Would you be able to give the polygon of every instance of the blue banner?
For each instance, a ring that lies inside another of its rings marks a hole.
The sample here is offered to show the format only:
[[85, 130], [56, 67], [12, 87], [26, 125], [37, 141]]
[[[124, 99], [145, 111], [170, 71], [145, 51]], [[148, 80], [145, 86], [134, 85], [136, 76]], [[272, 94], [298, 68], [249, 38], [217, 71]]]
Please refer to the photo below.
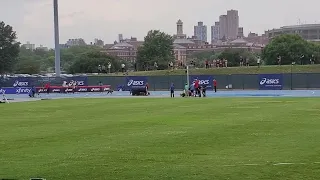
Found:
[[32, 78], [28, 77], [18, 77], [16, 78], [10, 78], [7, 83], [9, 83], [9, 87], [28, 87], [32, 86]]
[[281, 74], [260, 74], [259, 77], [259, 89], [262, 90], [282, 90], [283, 86], [283, 75]]
[[[76, 81], [77, 82], [77, 86], [88, 86], [88, 80], [86, 79], [89, 79], [85, 76], [75, 76], [73, 77], [68, 77], [66, 81], [67, 81], [67, 85], [68, 84], [72, 81]], [[99, 82], [98, 81], [96, 85], [98, 85]]]
[[8, 88], [0, 88], [0, 94], [28, 94], [30, 93], [31, 89], [30, 87], [10, 87]]
[[126, 90], [130, 90], [133, 87], [145, 86], [147, 82], [147, 77], [145, 76], [129, 76], [127, 77], [126, 78]]
[[203, 85], [205, 85], [207, 89], [213, 89], [213, 76], [209, 75], [192, 75], [189, 77], [190, 83], [189, 81], [190, 85], [194, 83], [197, 78], [199, 81], [200, 86]]

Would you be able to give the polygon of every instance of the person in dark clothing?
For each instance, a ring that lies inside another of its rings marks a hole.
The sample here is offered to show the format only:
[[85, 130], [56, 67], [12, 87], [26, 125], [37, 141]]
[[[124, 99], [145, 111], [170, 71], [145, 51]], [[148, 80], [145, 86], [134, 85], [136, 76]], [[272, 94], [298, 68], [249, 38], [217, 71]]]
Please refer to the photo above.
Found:
[[217, 82], [214, 78], [213, 83], [214, 91], [217, 92]]
[[172, 83], [170, 87], [170, 92], [171, 98], [174, 98], [174, 84]]
[[30, 97], [34, 98], [36, 93], [36, 88], [33, 86], [29, 94], [29, 98]]
[[202, 88], [202, 93], [203, 97], [206, 97], [206, 85], [203, 85]]

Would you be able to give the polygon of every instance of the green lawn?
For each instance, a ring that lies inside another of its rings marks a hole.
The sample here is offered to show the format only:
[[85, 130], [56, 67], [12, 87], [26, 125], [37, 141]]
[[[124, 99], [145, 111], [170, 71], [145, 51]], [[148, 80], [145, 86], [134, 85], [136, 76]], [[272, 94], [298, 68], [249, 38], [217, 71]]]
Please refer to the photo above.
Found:
[[[200, 75], [225, 74], [266, 74], [271, 73], [269, 74], [282, 73], [292, 73], [290, 72], [297, 73], [320, 73], [320, 65], [284, 65], [282, 66], [261, 66], [259, 69], [257, 66], [243, 67], [236, 67], [222, 68], [200, 69], [190, 69], [190, 74]], [[179, 69], [181, 70], [167, 71], [169, 70], [150, 71], [146, 71], [130, 72], [129, 75], [134, 76], [150, 76], [171, 75], [185, 75], [185, 70]], [[120, 76], [124, 74], [119, 73], [117, 74], [110, 74], [113, 76]]]
[[[60, 180], [64, 179], [81, 180], [103, 180], [124, 179], [144, 180], [164, 179], [185, 180], [189, 179], [204, 180], [214, 180], [218, 179], [241, 180], [247, 179], [260, 180], [309, 180], [320, 179], [320, 98], [215, 98], [165, 99], [153, 98], [135, 99], [69, 99], [23, 103], [2, 104], [0, 110], [0, 178], [15, 178], [23, 180], [32, 177], [43, 177], [49, 180]], [[293, 164], [277, 164], [278, 163], [295, 163]]]

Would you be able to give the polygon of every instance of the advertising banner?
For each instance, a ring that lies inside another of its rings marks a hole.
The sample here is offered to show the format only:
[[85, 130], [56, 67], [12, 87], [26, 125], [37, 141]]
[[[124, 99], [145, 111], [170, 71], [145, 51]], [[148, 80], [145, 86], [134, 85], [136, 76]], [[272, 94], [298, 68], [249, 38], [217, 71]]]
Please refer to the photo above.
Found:
[[[49, 93], [62, 93], [77, 92], [81, 93], [82, 92], [103, 92], [107, 91], [111, 89], [111, 86], [109, 85], [105, 85], [103, 86], [80, 86], [75, 88], [75, 90], [74, 90], [71, 88], [59, 86], [54, 86], [49, 88]], [[0, 88], [0, 95], [3, 94], [28, 94], [30, 93], [32, 88], [30, 87], [11, 87], [7, 88]], [[45, 89], [42, 87], [36, 87], [36, 92], [39, 93], [47, 93], [47, 89]]]
[[[102, 86], [79, 86], [74, 89], [73, 89], [69, 87], [53, 86], [49, 88], [49, 93], [62, 93], [79, 92], [103, 92], [107, 91], [112, 88], [111, 87], [110, 85], [106, 85]], [[42, 87], [38, 87], [36, 88], [38, 93], [47, 93], [47, 89], [46, 89]]]
[[147, 77], [143, 76], [128, 76], [130, 77], [126, 77], [126, 90], [131, 90], [132, 87], [145, 87], [145, 86], [147, 82]]
[[72, 81], [76, 81], [77, 82], [77, 86], [88, 86], [88, 78], [85, 76], [75, 76], [73, 77], [68, 77], [66, 81], [67, 81], [67, 85], [68, 84]]
[[199, 80], [200, 87], [202, 85], [205, 85], [208, 90], [213, 89], [213, 76], [209, 75], [192, 75], [189, 77], [190, 81], [190, 85], [194, 83], [196, 79], [200, 79]]
[[259, 77], [259, 89], [262, 90], [282, 90], [283, 86], [283, 75], [281, 74], [260, 74]]
[[11, 78], [7, 81], [9, 81], [11, 86], [9, 87], [28, 87], [32, 86], [32, 78], [22, 77], [19, 77], [15, 78]]
[[30, 87], [10, 87], [8, 88], [0, 88], [0, 94], [28, 94], [30, 93], [31, 89]]

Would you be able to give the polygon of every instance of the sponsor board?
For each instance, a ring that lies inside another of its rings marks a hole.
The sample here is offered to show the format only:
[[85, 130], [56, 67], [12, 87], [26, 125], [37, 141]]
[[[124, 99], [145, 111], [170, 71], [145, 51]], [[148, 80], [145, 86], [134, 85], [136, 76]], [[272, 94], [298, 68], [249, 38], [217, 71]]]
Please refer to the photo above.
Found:
[[[49, 88], [49, 93], [59, 93], [76, 92], [80, 92], [78, 93], [85, 92], [99, 92], [106, 91], [110, 90], [111, 86], [110, 85], [107, 85], [103, 86], [80, 86], [75, 88], [75, 89], [67, 87], [53, 87]], [[47, 89], [45, 89], [41, 87], [37, 87], [37, 92], [40, 93], [47, 93]]]
[[259, 89], [262, 90], [282, 90], [283, 86], [283, 75], [281, 74], [260, 74], [259, 77]]
[[11, 84], [10, 87], [29, 87], [33, 85], [31, 85], [32, 79], [32, 78], [23, 77], [19, 77], [17, 78], [13, 78], [9, 79], [9, 83]]
[[52, 93], [60, 93], [61, 91], [61, 89], [57, 88], [52, 88], [51, 92], [52, 90]]
[[88, 88], [80, 87], [75, 90], [78, 92], [88, 92]]
[[126, 77], [126, 89], [124, 90], [131, 90], [132, 87], [144, 87], [146, 85], [147, 81], [147, 77], [143, 76], [128, 76], [130, 77]]
[[190, 82], [188, 83], [193, 84], [197, 78], [199, 81], [200, 86], [203, 85], [204, 85], [208, 88], [206, 89], [213, 89], [213, 78], [212, 76], [204, 75], [193, 75], [189, 77], [190, 81]]
[[88, 89], [90, 89], [90, 92], [100, 92], [101, 90], [101, 88], [99, 87], [93, 87]]
[[[0, 88], [0, 94], [28, 94], [30, 93], [32, 88], [30, 87], [9, 87], [7, 88]], [[90, 86], [78, 87], [75, 89], [75, 92], [97, 92], [106, 91], [110, 90], [111, 86], [110, 85], [106, 85], [101, 87], [99, 86]], [[74, 91], [72, 88], [58, 87], [51, 87], [53, 88], [49, 88], [49, 93], [59, 93], [72, 92]], [[42, 87], [36, 87], [36, 91], [39, 93], [47, 93], [47, 89], [45, 89]]]
[[15, 87], [10, 87], [8, 88], [1, 88], [0, 91], [1, 94], [29, 94], [31, 92], [31, 88], [29, 87], [21, 87], [13, 88]]
[[29, 86], [29, 82], [27, 81], [20, 81], [16, 80], [13, 84], [12, 86], [15, 87], [28, 87]]
[[89, 79], [85, 76], [79, 76], [77, 77], [68, 77], [66, 81], [67, 81], [67, 85], [68, 84], [72, 81], [76, 81], [77, 82], [77, 86], [88, 86], [88, 82], [87, 79]]

